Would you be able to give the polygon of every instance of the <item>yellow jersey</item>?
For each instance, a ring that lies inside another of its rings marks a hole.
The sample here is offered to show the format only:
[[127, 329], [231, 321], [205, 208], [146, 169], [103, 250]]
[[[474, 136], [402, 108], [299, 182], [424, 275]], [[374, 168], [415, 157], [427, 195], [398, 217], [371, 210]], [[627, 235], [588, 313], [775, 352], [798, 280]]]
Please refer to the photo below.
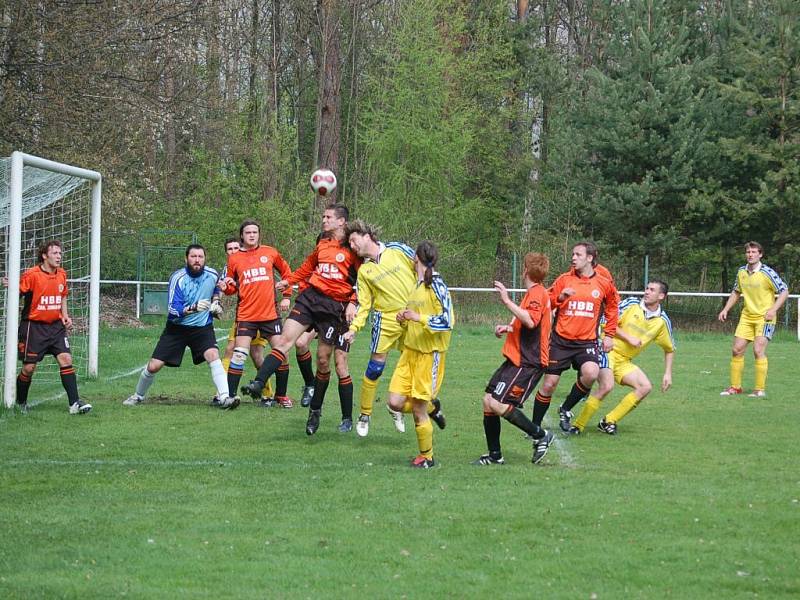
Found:
[[365, 325], [370, 309], [379, 312], [396, 312], [405, 308], [409, 297], [416, 284], [417, 278], [413, 263], [414, 251], [407, 245], [393, 242], [385, 245], [381, 243], [377, 261], [365, 260], [358, 272], [356, 286], [359, 306], [356, 316], [348, 328], [356, 333]]
[[619, 304], [619, 315], [618, 328], [640, 339], [642, 343], [640, 347], [635, 347], [618, 337], [614, 338], [613, 352], [627, 359], [632, 359], [642, 352], [650, 343], [655, 342], [666, 352], [674, 352], [675, 346], [671, 322], [665, 311], [660, 307], [655, 311], [649, 311], [638, 298], [630, 297]]
[[776, 294], [780, 294], [788, 289], [787, 285], [774, 270], [760, 262], [754, 272], [749, 271], [746, 265], [739, 268], [733, 290], [739, 292], [744, 298], [743, 316], [763, 318], [766, 312], [774, 303]]
[[439, 274], [434, 272], [431, 287], [426, 287], [423, 281], [419, 281], [408, 299], [407, 307], [420, 315], [420, 322], [408, 321], [406, 335], [404, 343], [405, 347], [423, 353], [446, 352], [449, 346], [454, 320], [454, 313], [450, 293], [445, 283]]

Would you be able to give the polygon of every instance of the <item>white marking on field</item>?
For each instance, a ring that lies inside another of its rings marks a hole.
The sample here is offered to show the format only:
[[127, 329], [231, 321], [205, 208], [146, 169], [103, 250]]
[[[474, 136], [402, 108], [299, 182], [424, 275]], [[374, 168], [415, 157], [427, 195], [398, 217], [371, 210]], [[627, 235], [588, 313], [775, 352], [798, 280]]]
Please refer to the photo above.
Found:
[[557, 450], [560, 463], [566, 467], [573, 468], [577, 466], [577, 462], [569, 449], [569, 445], [566, 441], [566, 439], [561, 433], [561, 431], [557, 423], [554, 424], [551, 419], [546, 418], [543, 423], [547, 429], [554, 432], [555, 436], [553, 441], [553, 445]]

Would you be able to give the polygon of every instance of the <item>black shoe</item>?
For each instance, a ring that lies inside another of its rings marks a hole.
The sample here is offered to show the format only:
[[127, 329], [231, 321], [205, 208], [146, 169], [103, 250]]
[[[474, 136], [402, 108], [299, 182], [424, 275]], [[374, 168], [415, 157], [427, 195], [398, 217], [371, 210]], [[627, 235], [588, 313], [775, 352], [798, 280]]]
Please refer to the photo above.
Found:
[[220, 408], [221, 404], [218, 393], [212, 398], [212, 400], [210, 404], [211, 407]]
[[435, 410], [431, 413], [429, 413], [429, 418], [435, 422], [439, 428], [443, 430], [446, 426], [446, 420], [444, 415], [441, 410], [441, 401], [437, 398], [432, 401]]
[[301, 407], [309, 407], [314, 395], [315, 387], [314, 385], [308, 385], [304, 386], [302, 395], [301, 400]]
[[537, 464], [545, 457], [554, 438], [554, 434], [546, 430], [544, 436], [538, 440], [534, 440], [534, 449], [532, 459], [533, 464]]
[[611, 435], [616, 435], [617, 429], [616, 423], [612, 423], [608, 422], [604, 419], [598, 424], [598, 430], [604, 433]]
[[338, 427], [338, 431], [342, 433], [346, 433], [351, 432], [353, 428], [353, 424], [352, 419], [348, 418], [344, 418]]
[[22, 414], [28, 414], [30, 409], [27, 403], [18, 403], [17, 405], [19, 409]]
[[560, 406], [558, 410], [559, 414], [559, 425], [562, 431], [569, 432], [571, 425], [570, 421], [574, 414]]
[[278, 403], [276, 399], [274, 398], [262, 398], [260, 401], [260, 406], [266, 408], [270, 408], [276, 406]]
[[566, 433], [567, 435], [572, 436], [577, 436], [582, 434], [581, 430], [577, 427], [572, 425]]
[[261, 399], [261, 395], [263, 388], [263, 383], [256, 379], [251, 381], [250, 383], [241, 387], [241, 393], [247, 395], [251, 396], [254, 400], [258, 401]]
[[504, 459], [502, 456], [495, 458], [490, 455], [492, 454], [484, 454], [470, 464], [479, 466], [492, 465], [504, 465], [505, 463]]
[[306, 432], [309, 436], [314, 434], [318, 429], [320, 422], [321, 413], [321, 409], [315, 410], [311, 409], [309, 412], [309, 416], [306, 425]]

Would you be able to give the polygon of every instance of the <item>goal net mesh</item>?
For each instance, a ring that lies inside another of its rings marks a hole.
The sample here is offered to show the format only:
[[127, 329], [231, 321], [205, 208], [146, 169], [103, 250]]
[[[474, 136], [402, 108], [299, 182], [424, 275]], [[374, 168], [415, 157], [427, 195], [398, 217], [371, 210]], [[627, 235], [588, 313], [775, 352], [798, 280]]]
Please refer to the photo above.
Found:
[[[90, 243], [91, 182], [85, 179], [52, 172], [26, 165], [23, 174], [20, 273], [37, 263], [37, 249], [42, 242], [52, 239], [60, 240], [63, 245], [62, 265], [67, 272], [69, 289], [68, 306], [74, 325], [69, 337], [74, 366], [79, 376], [86, 376], [88, 371], [88, 342]], [[11, 160], [3, 157], [0, 161], [0, 266], [5, 276], [9, 268], [9, 235], [14, 224], [10, 222], [10, 197], [9, 192]], [[35, 379], [37, 384], [59, 382], [59, 372], [54, 357], [46, 357], [37, 368]], [[0, 305], [0, 322], [5, 323], [7, 317], [8, 289], [2, 286], [2, 301]], [[0, 357], [6, 353], [4, 336], [0, 336]], [[5, 376], [0, 370], [0, 379]]]

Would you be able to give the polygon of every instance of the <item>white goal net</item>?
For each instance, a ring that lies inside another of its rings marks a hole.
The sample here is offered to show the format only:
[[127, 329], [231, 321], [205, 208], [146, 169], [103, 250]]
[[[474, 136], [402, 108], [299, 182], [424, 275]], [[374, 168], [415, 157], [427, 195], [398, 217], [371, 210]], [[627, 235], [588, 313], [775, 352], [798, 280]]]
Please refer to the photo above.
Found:
[[[99, 316], [99, 263], [101, 179], [98, 173], [16, 152], [9, 158], [0, 159], [0, 270], [8, 279], [8, 286], [1, 287], [0, 321], [3, 325], [3, 334], [0, 340], [0, 355], [4, 359], [2, 399], [6, 407], [14, 406], [17, 360], [17, 333], [19, 322], [19, 275], [36, 264], [39, 244], [52, 239], [61, 240], [63, 247], [62, 265], [67, 272], [69, 289], [68, 306], [74, 324], [69, 338], [76, 373], [80, 376], [97, 376], [97, 351]], [[48, 357], [36, 368], [35, 387], [60, 381], [58, 367], [53, 357]]]

